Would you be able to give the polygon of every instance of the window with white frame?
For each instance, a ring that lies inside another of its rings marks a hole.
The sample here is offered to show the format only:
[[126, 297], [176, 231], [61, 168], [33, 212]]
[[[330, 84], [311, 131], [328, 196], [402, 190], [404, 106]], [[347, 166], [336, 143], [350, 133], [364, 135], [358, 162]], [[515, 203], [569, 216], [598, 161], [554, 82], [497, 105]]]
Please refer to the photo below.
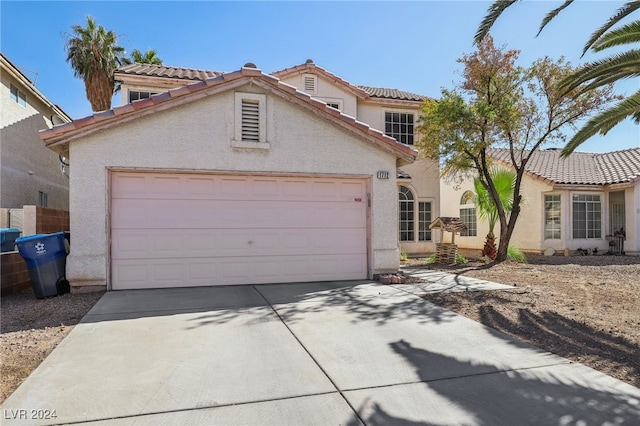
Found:
[[418, 203], [418, 241], [431, 241], [431, 230], [429, 227], [432, 221], [432, 206], [431, 202], [422, 202], [422, 201]]
[[560, 194], [549, 194], [544, 196], [544, 239], [561, 239], [561, 198]]
[[338, 110], [341, 110], [341, 104], [339, 101], [331, 100], [324, 100], [324, 101], [327, 105], [328, 106]]
[[266, 96], [262, 94], [236, 92], [235, 97], [235, 142], [247, 145], [242, 147], [252, 147], [267, 142], [266, 131]]
[[587, 239], [602, 238], [602, 216], [600, 195], [578, 194], [572, 195], [572, 203], [573, 211], [572, 215], [573, 235], [573, 239]]
[[24, 107], [26, 106], [26, 96], [24, 92], [20, 91], [17, 87], [12, 84], [10, 86], [10, 99], [15, 102]]
[[129, 90], [128, 93], [129, 103], [140, 100], [149, 98], [149, 97], [159, 93], [160, 92], [148, 91], [141, 91]]
[[405, 242], [414, 241], [414, 229], [415, 225], [414, 218], [414, 196], [410, 189], [404, 186], [399, 186], [399, 240]]
[[472, 191], [465, 191], [462, 196], [460, 202], [461, 205], [460, 210], [460, 217], [463, 223], [467, 226], [467, 230], [460, 232], [460, 236], [477, 236], [477, 221], [475, 205], [473, 205], [473, 201], [475, 196]]
[[414, 114], [410, 113], [386, 111], [385, 114], [385, 134], [396, 139], [399, 142], [409, 145], [414, 145]]

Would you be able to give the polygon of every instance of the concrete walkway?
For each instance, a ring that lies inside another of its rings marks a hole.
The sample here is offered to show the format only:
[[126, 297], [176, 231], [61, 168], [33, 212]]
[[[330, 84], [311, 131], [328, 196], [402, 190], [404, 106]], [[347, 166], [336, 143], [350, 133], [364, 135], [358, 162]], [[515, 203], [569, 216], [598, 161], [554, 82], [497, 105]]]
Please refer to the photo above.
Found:
[[[640, 417], [640, 390], [586, 367], [538, 349], [434, 305], [405, 290], [409, 287], [363, 281], [108, 292], [1, 408], [3, 425], [82, 423], [109, 425], [217, 424], [226, 425], [359, 425], [489, 425], [638, 424]], [[55, 418], [37, 419], [55, 412]]]
[[515, 287], [480, 279], [438, 271], [422, 267], [406, 267], [401, 270], [406, 275], [428, 281], [428, 283], [411, 284], [402, 286], [408, 291], [413, 292], [418, 289], [421, 293], [444, 293], [474, 291], [503, 290], [514, 289]]

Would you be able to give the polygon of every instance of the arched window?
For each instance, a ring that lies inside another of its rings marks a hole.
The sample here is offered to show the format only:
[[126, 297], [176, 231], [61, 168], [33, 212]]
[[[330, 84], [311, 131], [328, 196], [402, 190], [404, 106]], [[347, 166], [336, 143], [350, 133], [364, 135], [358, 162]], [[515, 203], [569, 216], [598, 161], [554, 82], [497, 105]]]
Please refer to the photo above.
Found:
[[414, 241], [414, 231], [415, 227], [414, 214], [414, 196], [410, 189], [404, 186], [399, 186], [399, 241]]
[[461, 207], [460, 208], [460, 217], [462, 221], [467, 227], [467, 231], [461, 231], [460, 236], [477, 236], [477, 226], [476, 211], [474, 203], [475, 194], [471, 191], [465, 191], [462, 196], [460, 200]]
[[460, 202], [461, 205], [472, 204], [474, 203], [475, 194], [471, 191], [468, 190], [463, 193]]

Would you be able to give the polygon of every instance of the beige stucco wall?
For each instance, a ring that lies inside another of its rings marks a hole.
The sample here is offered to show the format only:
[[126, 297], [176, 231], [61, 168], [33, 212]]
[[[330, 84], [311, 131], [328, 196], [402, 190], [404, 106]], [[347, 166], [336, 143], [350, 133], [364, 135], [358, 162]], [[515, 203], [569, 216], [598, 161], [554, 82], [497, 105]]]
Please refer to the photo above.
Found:
[[[548, 248], [552, 248], [558, 252], [562, 252], [566, 249], [573, 251], [580, 249], [598, 249], [601, 253], [609, 250], [607, 235], [611, 234], [609, 208], [612, 194], [620, 191], [624, 191], [627, 238], [625, 242], [625, 250], [630, 253], [638, 251], [638, 232], [640, 217], [640, 203], [638, 187], [614, 190], [586, 188], [555, 188], [541, 181], [525, 177], [521, 189], [523, 200], [521, 211], [510, 244], [523, 250], [533, 252], [542, 252]], [[590, 194], [599, 195], [602, 207], [601, 228], [603, 237], [594, 239], [574, 239], [572, 235], [572, 198], [574, 194]], [[474, 189], [470, 179], [458, 184], [442, 179], [441, 184], [441, 208], [442, 216], [459, 216], [460, 202], [463, 192]], [[561, 239], [544, 239], [544, 195], [556, 194], [561, 196]], [[478, 217], [478, 235], [474, 237], [455, 237], [460, 248], [482, 249], [489, 225]], [[495, 232], [498, 236], [500, 227], [497, 223]]]
[[640, 182], [636, 182], [635, 186], [626, 190], [625, 192], [626, 208], [627, 236], [627, 240], [625, 243], [625, 251], [640, 254]]
[[416, 222], [414, 242], [400, 242], [399, 244], [401, 251], [410, 254], [421, 254], [435, 252], [436, 244], [440, 234], [436, 231], [432, 232], [432, 237], [431, 241], [418, 241], [418, 213], [417, 202], [430, 202], [432, 210], [432, 220], [435, 220], [440, 214], [440, 184], [438, 162], [427, 159], [420, 159], [414, 163], [403, 167], [401, 169], [410, 175], [412, 179], [406, 180], [399, 180], [397, 184], [406, 186], [413, 192], [415, 199], [415, 218]]
[[[357, 112], [358, 108], [356, 96], [351, 92], [328, 80], [321, 75], [316, 74], [317, 80], [316, 93], [307, 93], [310, 95], [326, 102], [340, 103], [342, 112], [353, 117], [357, 117]], [[305, 72], [301, 74], [294, 74], [285, 78], [281, 79], [282, 82], [294, 86], [300, 91], [304, 91], [304, 75], [311, 75]]]
[[[395, 177], [395, 156], [380, 149], [312, 114], [273, 95], [267, 94], [267, 141], [271, 144], [269, 150], [251, 150], [232, 148], [231, 143], [234, 138], [234, 92], [230, 91], [165, 111], [156, 113], [88, 136], [71, 143], [70, 156], [74, 166], [71, 171], [71, 231], [74, 236], [74, 245], [67, 264], [67, 277], [73, 285], [104, 285], [108, 279], [108, 218], [109, 204], [108, 185], [110, 168], [208, 171], [212, 170], [236, 173], [261, 172], [371, 176], [372, 194], [371, 220], [372, 274], [398, 269], [399, 255], [397, 244], [397, 193]], [[376, 179], [375, 175], [378, 170], [389, 170], [391, 178], [387, 180]], [[253, 86], [237, 90], [244, 92], [260, 92]]]
[[[39, 191], [45, 192], [48, 197], [48, 207], [56, 209], [68, 210], [68, 180], [61, 172], [58, 155], [46, 148], [38, 135], [39, 130], [51, 127], [51, 118], [53, 111], [14, 78], [3, 70], [0, 88], [0, 207], [9, 208], [20, 208], [24, 205], [39, 203]], [[26, 95], [26, 106], [22, 106], [10, 98], [10, 87], [11, 83]]]

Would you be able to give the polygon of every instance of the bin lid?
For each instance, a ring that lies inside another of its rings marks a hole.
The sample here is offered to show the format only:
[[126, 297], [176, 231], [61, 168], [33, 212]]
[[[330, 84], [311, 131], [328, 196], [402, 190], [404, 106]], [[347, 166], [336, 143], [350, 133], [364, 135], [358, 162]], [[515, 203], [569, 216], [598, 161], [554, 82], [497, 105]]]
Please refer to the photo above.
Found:
[[23, 232], [19, 229], [17, 228], [0, 228], [0, 233], [19, 233]]
[[46, 238], [62, 236], [64, 237], [65, 233], [61, 231], [62, 232], [58, 232], [50, 234], [37, 234], [26, 236], [20, 237], [16, 239], [16, 243], [22, 243], [27, 242], [33, 240], [42, 239]]

